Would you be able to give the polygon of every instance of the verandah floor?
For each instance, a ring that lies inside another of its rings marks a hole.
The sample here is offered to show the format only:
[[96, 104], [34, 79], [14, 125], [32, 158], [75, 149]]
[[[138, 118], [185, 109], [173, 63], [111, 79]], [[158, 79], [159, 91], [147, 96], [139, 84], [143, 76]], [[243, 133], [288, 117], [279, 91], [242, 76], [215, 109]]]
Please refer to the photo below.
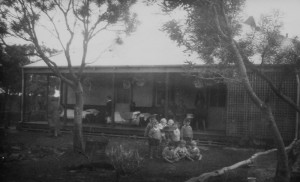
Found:
[[[94, 135], [106, 135], [106, 134], [110, 135], [121, 136], [140, 137], [144, 137], [144, 127], [136, 126], [121, 125], [117, 124], [113, 125], [93, 123], [83, 123], [83, 129], [84, 133]], [[226, 131], [218, 130], [198, 130], [194, 132], [194, 139], [204, 144], [209, 144], [224, 145], [233, 144], [237, 142], [239, 138], [228, 136], [226, 136]], [[31, 130], [48, 130], [49, 126], [47, 121], [32, 121], [28, 122], [23, 122], [19, 123], [20, 129]], [[67, 122], [63, 124], [62, 131], [72, 131], [73, 123], [71, 122]]]

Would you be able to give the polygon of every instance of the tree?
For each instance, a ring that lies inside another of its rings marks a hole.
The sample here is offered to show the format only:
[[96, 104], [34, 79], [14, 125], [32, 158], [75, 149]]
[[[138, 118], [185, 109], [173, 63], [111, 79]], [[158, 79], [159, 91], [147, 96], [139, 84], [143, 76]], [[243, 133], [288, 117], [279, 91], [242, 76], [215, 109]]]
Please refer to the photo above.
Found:
[[[300, 60], [300, 43], [298, 37], [290, 38], [286, 36], [281, 36], [281, 29], [283, 24], [281, 21], [281, 16], [279, 11], [275, 10], [272, 14], [268, 14], [262, 15], [257, 27], [255, 24], [252, 28], [253, 31], [247, 34], [246, 38], [239, 40], [242, 42], [246, 43], [248, 48], [252, 49], [246, 57], [244, 57], [246, 65], [249, 69], [255, 73], [266, 82], [274, 93], [281, 99], [288, 104], [295, 110], [300, 114], [300, 109], [295, 102], [281, 91], [281, 86], [277, 87], [275, 85], [262, 71], [249, 60], [249, 56], [250, 57], [254, 55], [259, 55], [261, 59], [259, 64], [262, 65], [275, 64], [284, 66], [286, 71], [286, 76], [289, 76], [291, 74], [295, 74], [299, 77], [298, 73]], [[289, 77], [282, 79], [282, 83], [286, 79]]]
[[[84, 152], [85, 146], [82, 130], [82, 113], [84, 101], [83, 98], [83, 88], [82, 84], [83, 78], [83, 74], [86, 64], [86, 60], [89, 44], [91, 40], [96, 38], [97, 35], [120, 22], [124, 22], [121, 27], [126, 27], [121, 30], [129, 34], [135, 27], [136, 14], [130, 13], [130, 8], [135, 2], [135, 0], [84, 0], [82, 1], [76, 0], [8, 0], [2, 2], [0, 11], [2, 18], [6, 20], [8, 29], [8, 34], [31, 43], [34, 45], [36, 55], [40, 57], [47, 65], [51, 71], [65, 83], [72, 88], [75, 94], [74, 120], [73, 139], [73, 147], [75, 151]], [[47, 46], [47, 42], [45, 43], [41, 40], [42, 36], [39, 31], [41, 27], [45, 28], [58, 42], [65, 56], [65, 60], [68, 66], [68, 75], [62, 74], [58, 66], [45, 52], [43, 46]], [[72, 59], [70, 51], [75, 43], [75, 37], [80, 37], [82, 49], [81, 64], [79, 68], [75, 69], [72, 64]]]
[[[172, 11], [177, 8], [183, 8], [187, 13], [187, 18], [186, 25], [180, 25], [175, 21], [169, 22], [163, 28], [169, 33], [171, 38], [176, 40], [178, 44], [186, 46], [188, 50], [199, 53], [199, 54], [207, 64], [231, 65], [235, 65], [236, 72], [240, 81], [244, 87], [248, 95], [253, 102], [260, 110], [270, 125], [278, 153], [278, 160], [275, 181], [284, 181], [288, 182], [290, 178], [290, 172], [288, 166], [288, 160], [282, 137], [278, 129], [270, 106], [267, 101], [265, 101], [258, 97], [252, 87], [248, 77], [247, 68], [248, 63], [251, 63], [248, 58], [253, 52], [249, 49], [250, 42], [238, 41], [237, 38], [241, 30], [241, 22], [238, 13], [241, 11], [244, 1], [233, 0], [213, 1], [204, 0], [192, 1], [188, 0], [172, 1], [165, 0], [164, 3], [165, 10]], [[272, 56], [271, 49], [267, 50], [265, 48], [265, 52]]]

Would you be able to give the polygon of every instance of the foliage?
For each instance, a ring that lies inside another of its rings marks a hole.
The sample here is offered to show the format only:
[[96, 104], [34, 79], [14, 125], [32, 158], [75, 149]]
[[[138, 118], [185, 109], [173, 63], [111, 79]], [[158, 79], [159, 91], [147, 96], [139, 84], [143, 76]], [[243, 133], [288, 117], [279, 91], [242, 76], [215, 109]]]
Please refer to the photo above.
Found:
[[[118, 32], [124, 32], [128, 34], [136, 29], [137, 21], [137, 15], [130, 12], [130, 8], [135, 2], [135, 0], [110, 0], [106, 1], [94, 0], [83, 0], [85, 1], [71, 0], [66, 1], [60, 0], [52, 0], [48, 1], [42, 0], [9, 0], [1, 2], [1, 6], [0, 10], [1, 16], [1, 32], [7, 32], [1, 38], [3, 42], [8, 37], [14, 36], [13, 37], [22, 39], [33, 44], [34, 46], [36, 55], [42, 58], [48, 66], [53, 72], [57, 76], [61, 78], [68, 84], [72, 86], [76, 86], [76, 82], [81, 76], [85, 65], [85, 61], [88, 49], [88, 44], [95, 36], [109, 28], [116, 27]], [[55, 62], [50, 59], [48, 55], [44, 53], [47, 42], [43, 42], [41, 31], [44, 31], [46, 36], [47, 31], [57, 42], [61, 47], [61, 49], [65, 55], [71, 77], [66, 77], [60, 73]], [[74, 38], [82, 36], [82, 60], [81, 68], [76, 74], [72, 68], [72, 59], [70, 56], [70, 52], [71, 46], [75, 43]]]
[[[246, 65], [254, 69], [255, 69], [249, 60], [248, 56], [255, 52], [251, 46], [251, 41], [237, 41], [240, 31], [241, 23], [238, 19], [238, 14], [244, 1], [232, 0], [218, 0], [213, 1], [201, 0], [193, 2], [185, 0], [173, 2], [165, 0], [165, 6], [171, 10], [178, 7], [182, 7], [187, 10], [189, 14], [186, 21], [188, 26], [184, 30], [178, 31], [178, 30], [174, 33], [187, 33], [187, 38], [182, 41], [189, 51], [190, 50], [196, 52], [201, 55], [205, 62], [210, 64], [219, 63], [226, 65], [235, 65], [238, 71], [237, 72], [244, 87], [249, 97], [260, 111], [261, 111], [268, 122], [278, 150], [276, 178], [276, 181], [289, 181], [290, 177], [290, 172], [287, 163], [287, 155], [284, 147], [284, 143], [274, 118], [270, 105], [262, 100], [255, 92], [249, 79], [248, 72]], [[265, 21], [266, 23], [262, 30], [269, 34], [269, 28], [274, 28], [273, 34], [265, 36], [268, 43], [267, 48], [276, 47], [277, 43], [276, 39], [277, 31], [280, 27], [272, 24], [268, 28], [270, 21]], [[205, 181], [205, 179], [202, 180], [200, 175], [200, 177], [193, 178], [189, 181]], [[272, 49], [270, 49], [265, 52], [271, 53], [268, 55], [273, 56]], [[262, 51], [264, 52], [265, 50], [263, 46]], [[183, 36], [175, 36], [179, 38]]]
[[128, 175], [132, 174], [136, 172], [142, 167], [142, 163], [144, 159], [140, 156], [138, 149], [133, 147], [125, 147], [122, 145], [117, 145], [115, 146], [114, 146], [107, 151], [107, 154], [112, 164], [117, 172], [118, 173], [121, 175]]
[[[299, 48], [300, 43], [297, 37], [293, 38], [289, 38], [287, 34], [286, 36], [281, 35], [281, 30], [283, 23], [281, 20], [281, 14], [278, 10], [274, 10], [271, 14], [263, 14], [258, 22], [258, 26], [252, 27], [252, 31], [245, 36], [245, 38], [240, 38], [240, 44], [244, 43], [248, 44], [241, 48], [245, 55], [245, 56], [250, 57], [254, 55], [259, 55], [261, 59], [260, 64], [296, 64], [297, 57], [300, 55], [300, 46]], [[247, 54], [244, 53], [251, 48], [251, 52], [249, 50]]]
[[[222, 39], [223, 35], [229, 35], [235, 39], [240, 51], [243, 53], [243, 56], [250, 58], [255, 55], [260, 55], [262, 64], [295, 64], [300, 55], [299, 42], [298, 38], [288, 38], [281, 35], [281, 29], [283, 25], [281, 18], [282, 14], [278, 10], [274, 10], [271, 14], [265, 14], [261, 16], [257, 26], [253, 27], [251, 32], [249, 32], [245, 35], [241, 30], [244, 22], [241, 18], [239, 14], [243, 8], [245, 1], [233, 0], [225, 0], [223, 5], [220, 1], [209, 1], [205, 0], [193, 1], [187, 0], [173, 1], [165, 0], [163, 6], [166, 12], [181, 8], [187, 12], [187, 18], [185, 22], [174, 20], [172, 20], [164, 24], [163, 30], [167, 32], [171, 39], [177, 42], [181, 46], [185, 46], [187, 50], [198, 53], [204, 62], [208, 64], [228, 65], [232, 65], [236, 58], [231, 47], [229, 45], [227, 40]], [[215, 12], [219, 15], [219, 18], [216, 17]], [[230, 29], [226, 24], [227, 21], [230, 26]], [[222, 15], [226, 14], [226, 18]], [[257, 63], [257, 60], [253, 60]]]
[[0, 87], [4, 90], [11, 94], [20, 93], [21, 91], [21, 78], [22, 76], [21, 71], [21, 67], [26, 64], [29, 63], [29, 58], [25, 55], [29, 55], [31, 52], [31, 46], [27, 45], [12, 45], [14, 46], [0, 47], [1, 51], [0, 54], [1, 74]]
[[[73, 139], [73, 146], [75, 151], [84, 152], [85, 147], [82, 130], [82, 113], [84, 101], [83, 96], [82, 76], [86, 65], [86, 60], [90, 41], [96, 37], [99, 33], [114, 27], [118, 28], [117, 31], [124, 32], [128, 34], [135, 29], [137, 15], [130, 13], [130, 8], [135, 2], [135, 0], [70, 0], [9, 0], [0, 2], [0, 10], [1, 20], [0, 29], [1, 33], [2, 29], [7, 30], [7, 36], [1, 38], [3, 43], [8, 35], [17, 38], [22, 39], [33, 44], [37, 55], [45, 62], [54, 75], [58, 77], [66, 84], [72, 88], [75, 94], [75, 110], [76, 110], [74, 118], [75, 125]], [[45, 53], [43, 46], [48, 46], [49, 37], [43, 42], [47, 31], [50, 37], [55, 39], [65, 57], [67, 65], [68, 74], [63, 74], [51, 57]], [[80, 67], [75, 69], [72, 62], [73, 60], [70, 53], [71, 49], [78, 45], [81, 47], [81, 60]], [[74, 39], [81, 39], [79, 44]]]
[[[165, 11], [170, 11], [175, 9], [180, 8], [187, 11], [188, 15], [186, 21], [182, 23], [175, 20], [168, 22], [163, 26], [163, 30], [167, 31], [169, 34], [171, 39], [176, 41], [180, 45], [184, 45], [189, 50], [198, 53], [201, 57], [206, 63], [211, 64], [218, 62], [224, 64], [231, 64], [234, 56], [233, 56], [230, 48], [227, 43], [221, 40], [217, 25], [215, 22], [215, 18], [214, 11], [212, 11], [212, 6], [216, 4], [218, 8], [216, 9], [220, 14], [223, 13], [221, 7], [222, 5], [221, 1], [208, 1], [204, 0], [196, 1], [185, 0], [179, 1], [170, 1], [166, 0], [164, 3], [164, 7]], [[224, 9], [228, 16], [228, 21], [232, 24], [233, 29], [229, 30], [224, 23], [220, 22], [220, 26], [234, 36], [239, 34], [241, 29], [239, 12], [241, 11], [245, 1], [235, 0], [226, 0], [224, 3]]]

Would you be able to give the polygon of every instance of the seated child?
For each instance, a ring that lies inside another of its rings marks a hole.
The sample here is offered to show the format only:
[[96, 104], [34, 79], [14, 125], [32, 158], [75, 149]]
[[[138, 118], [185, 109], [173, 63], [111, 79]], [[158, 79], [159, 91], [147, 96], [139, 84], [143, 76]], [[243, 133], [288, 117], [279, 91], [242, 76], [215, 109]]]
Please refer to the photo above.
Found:
[[153, 157], [153, 152], [155, 152], [155, 157], [159, 158], [159, 146], [162, 138], [161, 137], [161, 132], [158, 126], [158, 122], [155, 122], [153, 126], [153, 128], [151, 128], [148, 135], [149, 139], [150, 159], [154, 158]]
[[201, 156], [200, 150], [197, 146], [197, 145], [196, 141], [192, 140], [194, 141], [191, 141], [191, 146], [188, 150], [189, 154], [189, 157], [188, 158], [193, 161], [201, 160], [202, 158], [202, 154]]
[[163, 151], [162, 153], [163, 159], [167, 161], [168, 162], [173, 163], [179, 160], [179, 157], [175, 154], [174, 149], [174, 147], [172, 146], [166, 146]]
[[190, 125], [190, 119], [186, 119], [188, 118], [185, 119], [183, 124], [184, 124], [181, 129], [181, 139], [185, 140], [188, 143], [186, 144], [190, 144], [191, 140], [192, 142], [193, 136], [193, 131], [191, 126]]
[[177, 156], [178, 154], [179, 159], [182, 159], [188, 157], [189, 155], [188, 151], [186, 147], [186, 142], [183, 140], [181, 140], [179, 146], [175, 148], [175, 149], [174, 151]]

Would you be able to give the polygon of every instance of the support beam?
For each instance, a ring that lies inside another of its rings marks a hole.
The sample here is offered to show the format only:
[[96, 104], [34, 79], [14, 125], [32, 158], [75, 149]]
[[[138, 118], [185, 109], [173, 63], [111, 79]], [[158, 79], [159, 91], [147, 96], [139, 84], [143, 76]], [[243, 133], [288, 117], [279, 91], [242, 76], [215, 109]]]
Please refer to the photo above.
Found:
[[112, 110], [111, 116], [113, 125], [115, 122], [114, 117], [115, 109], [116, 97], [115, 82], [115, 73], [113, 73], [112, 78], [113, 93], [112, 98], [112, 107], [111, 112]]
[[63, 94], [63, 99], [64, 109], [63, 107], [64, 111], [64, 117], [63, 115], [64, 121], [64, 125], [68, 124], [67, 123], [67, 113], [68, 97], [68, 86], [67, 84], [63, 82], [63, 91], [62, 96]]
[[166, 118], [168, 113], [169, 97], [169, 74], [168, 71], [165, 75], [165, 98], [164, 113], [164, 114]]
[[47, 106], [46, 110], [47, 122], [48, 120], [48, 116], [49, 118], [48, 113], [49, 107], [48, 109], [49, 105], [49, 82], [50, 78], [49, 80], [49, 74], [46, 75], [47, 79], [47, 83], [46, 94], [46, 102]]
[[[299, 74], [300, 73], [296, 72], [296, 76], [297, 88], [297, 98], [296, 96], [297, 101], [296, 102], [298, 107], [299, 107], [300, 91], [300, 81]], [[296, 112], [296, 116], [295, 131], [295, 140], [298, 140], [299, 136], [299, 112]]]
[[22, 89], [21, 104], [21, 122], [24, 122], [25, 106], [25, 79], [24, 68], [22, 68]]

